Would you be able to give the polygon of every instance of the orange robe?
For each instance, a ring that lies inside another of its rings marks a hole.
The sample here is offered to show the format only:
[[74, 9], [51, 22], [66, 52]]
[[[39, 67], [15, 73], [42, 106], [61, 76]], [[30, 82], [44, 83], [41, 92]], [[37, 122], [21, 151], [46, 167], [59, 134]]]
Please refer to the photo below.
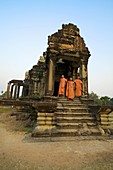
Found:
[[75, 87], [75, 96], [79, 97], [82, 96], [82, 84], [83, 84], [81, 80], [80, 79], [76, 79], [75, 81], [74, 79]]
[[67, 79], [65, 78], [61, 78], [60, 81], [58, 94], [60, 95], [64, 95], [65, 91], [66, 83], [67, 83]]
[[66, 92], [66, 96], [70, 99], [74, 99], [74, 82], [72, 81], [68, 81], [67, 84]]

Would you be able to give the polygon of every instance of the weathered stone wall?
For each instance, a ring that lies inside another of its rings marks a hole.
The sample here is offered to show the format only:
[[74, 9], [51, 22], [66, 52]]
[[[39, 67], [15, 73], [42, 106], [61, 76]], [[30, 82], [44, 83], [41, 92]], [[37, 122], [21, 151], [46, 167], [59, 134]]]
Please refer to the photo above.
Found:
[[103, 126], [113, 126], [113, 108], [111, 107], [106, 108], [108, 107], [104, 108], [100, 108], [102, 109], [98, 112], [98, 116], [100, 117], [100, 124]]

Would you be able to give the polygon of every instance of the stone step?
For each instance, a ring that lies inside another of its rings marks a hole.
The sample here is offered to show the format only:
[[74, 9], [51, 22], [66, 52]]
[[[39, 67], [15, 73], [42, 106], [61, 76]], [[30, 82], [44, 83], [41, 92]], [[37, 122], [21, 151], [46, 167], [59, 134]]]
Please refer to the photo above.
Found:
[[74, 117], [70, 117], [58, 116], [60, 117], [56, 117], [56, 121], [59, 120], [67, 120], [65, 121], [73, 120], [71, 121], [78, 120], [94, 120], [94, 117], [87, 116], [81, 117], [83, 116]]
[[57, 110], [63, 109], [64, 110], [90, 110], [86, 107], [74, 107], [62, 106], [57, 106]]
[[64, 104], [58, 103], [57, 106], [57, 108], [67, 108], [72, 109], [70, 108], [74, 109], [73, 108], [75, 109], [80, 108], [90, 109], [88, 107], [82, 104]]
[[80, 104], [74, 103], [61, 103], [63, 104], [59, 103], [58, 104], [63, 106], [64, 108], [65, 106], [72, 107], [87, 107], [83, 104], [79, 103]]
[[85, 105], [80, 102], [78, 102], [72, 101], [73, 102], [67, 101], [63, 102], [65, 101], [60, 101], [56, 102], [59, 104], [72, 105]]
[[[80, 123], [76, 122], [70, 123], [72, 122], [68, 123], [68, 126], [80, 126], [82, 124]], [[62, 122], [58, 122], [57, 125], [60, 126], [67, 126], [67, 123], [64, 122], [60, 123]], [[97, 124], [94, 122], [88, 122], [87, 125], [90, 126], [95, 126]], [[81, 123], [83, 124], [84, 123], [86, 122]]]
[[80, 116], [80, 115], [75, 116], [65, 115], [64, 116], [58, 115], [60, 116], [56, 116], [55, 118], [56, 122], [58, 120], [66, 120], [66, 121], [70, 120], [68, 121], [73, 120], [73, 121], [76, 120], [96, 120], [96, 117], [95, 117], [88, 115], [84, 115]]
[[80, 104], [75, 105], [77, 104], [74, 105], [70, 104], [71, 105], [63, 104], [65, 105], [59, 104], [58, 103], [57, 108], [63, 107], [64, 108], [84, 108], [88, 109], [89, 108], [84, 105]]
[[67, 123], [67, 125], [71, 123], [95, 123], [95, 120], [93, 119], [69, 119], [71, 120], [67, 119], [69, 120], [63, 119], [57, 119], [56, 122], [56, 124], [63, 123]]
[[92, 114], [93, 113], [83, 112], [78, 112], [74, 113], [70, 112], [55, 112], [55, 116], [57, 117], [58, 115], [58, 117], [63, 116], [67, 117], [70, 116], [74, 117], [79, 116], [90, 116], [91, 118]]
[[68, 107], [57, 107], [57, 112], [80, 112], [78, 113], [82, 112], [80, 113], [84, 112], [88, 112], [89, 110], [90, 109], [83, 107], [85, 108], [77, 107], [70, 108]]
[[[80, 129], [58, 129], [55, 131], [60, 132], [75, 132], [79, 130]], [[87, 131], [88, 129], [91, 130], [93, 132], [99, 132], [99, 130], [100, 129], [96, 128], [92, 127], [94, 128], [88, 128]], [[85, 130], [85, 129], [84, 128], [84, 130]]]
[[81, 135], [86, 136], [90, 135], [94, 136], [92, 135], [97, 136], [101, 134], [98, 128], [90, 128], [92, 129], [88, 128], [90, 129], [57, 129], [55, 133], [54, 131], [54, 135], [57, 136], [76, 136]]
[[[61, 122], [63, 123], [57, 123], [56, 127], [59, 129], [73, 129], [78, 128], [83, 125], [80, 123], [68, 123], [68, 124], [64, 122], [65, 123]], [[91, 122], [86, 124], [88, 125], [86, 126], [91, 127], [96, 127], [97, 126], [96, 123]], [[83, 124], [85, 123], [84, 121]]]
[[59, 96], [58, 101], [66, 101], [67, 100], [72, 102], [74, 99], [76, 101], [80, 101], [80, 99], [79, 98], [75, 98], [72, 100], [70, 100], [66, 97], [60, 97]]
[[[43, 117], [42, 112], [41, 115], [37, 118], [38, 122], [38, 128], [37, 135], [42, 137], [46, 136], [47, 137], [65, 137], [88, 136], [100, 136], [101, 134], [101, 133], [96, 123], [96, 119], [92, 114], [87, 106], [87, 104], [82, 104], [80, 100], [76, 98], [72, 101], [67, 99], [68, 98], [61, 98], [59, 97], [57, 101], [57, 106], [56, 111], [51, 114], [55, 116], [51, 117], [48, 115]], [[49, 128], [50, 127], [52, 128]]]
[[57, 101], [57, 103], [66, 104], [83, 104], [79, 101], [71, 101], [67, 100], [65, 101]]

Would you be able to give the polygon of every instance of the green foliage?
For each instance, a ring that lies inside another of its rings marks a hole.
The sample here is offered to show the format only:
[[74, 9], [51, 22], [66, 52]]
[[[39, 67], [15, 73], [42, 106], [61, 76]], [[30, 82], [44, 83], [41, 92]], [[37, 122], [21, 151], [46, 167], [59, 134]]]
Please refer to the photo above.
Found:
[[99, 99], [102, 101], [102, 105], [110, 105], [110, 97], [106, 96], [103, 96]]
[[107, 96], [103, 96], [99, 98], [99, 97], [96, 93], [92, 92], [89, 94], [89, 97], [93, 99], [95, 103], [101, 105], [101, 106], [104, 105], [111, 105], [109, 106], [113, 105], [113, 98], [111, 98]]
[[11, 107], [0, 107], [0, 113], [12, 111], [14, 109]]
[[2, 93], [1, 91], [2, 95], [0, 95], [0, 98], [7, 98], [7, 91], [5, 92], [2, 91]]
[[100, 100], [98, 95], [96, 93], [92, 92], [89, 94], [89, 97], [93, 99], [96, 104], [102, 105], [102, 101]]
[[111, 98], [107, 96], [104, 96], [99, 99], [101, 100], [103, 105], [106, 105], [113, 106], [113, 98]]

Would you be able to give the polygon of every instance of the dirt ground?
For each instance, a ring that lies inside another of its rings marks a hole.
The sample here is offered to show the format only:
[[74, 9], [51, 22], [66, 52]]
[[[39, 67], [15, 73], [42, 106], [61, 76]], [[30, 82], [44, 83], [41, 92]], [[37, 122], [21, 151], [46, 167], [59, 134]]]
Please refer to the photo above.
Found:
[[10, 116], [11, 110], [0, 111], [0, 170], [113, 170], [113, 139], [85, 139], [81, 137], [73, 138], [68, 138], [63, 140], [59, 139], [53, 139], [49, 138], [45, 140], [30, 137], [30, 133], [24, 128], [23, 123], [25, 122], [16, 121], [15, 117]]

